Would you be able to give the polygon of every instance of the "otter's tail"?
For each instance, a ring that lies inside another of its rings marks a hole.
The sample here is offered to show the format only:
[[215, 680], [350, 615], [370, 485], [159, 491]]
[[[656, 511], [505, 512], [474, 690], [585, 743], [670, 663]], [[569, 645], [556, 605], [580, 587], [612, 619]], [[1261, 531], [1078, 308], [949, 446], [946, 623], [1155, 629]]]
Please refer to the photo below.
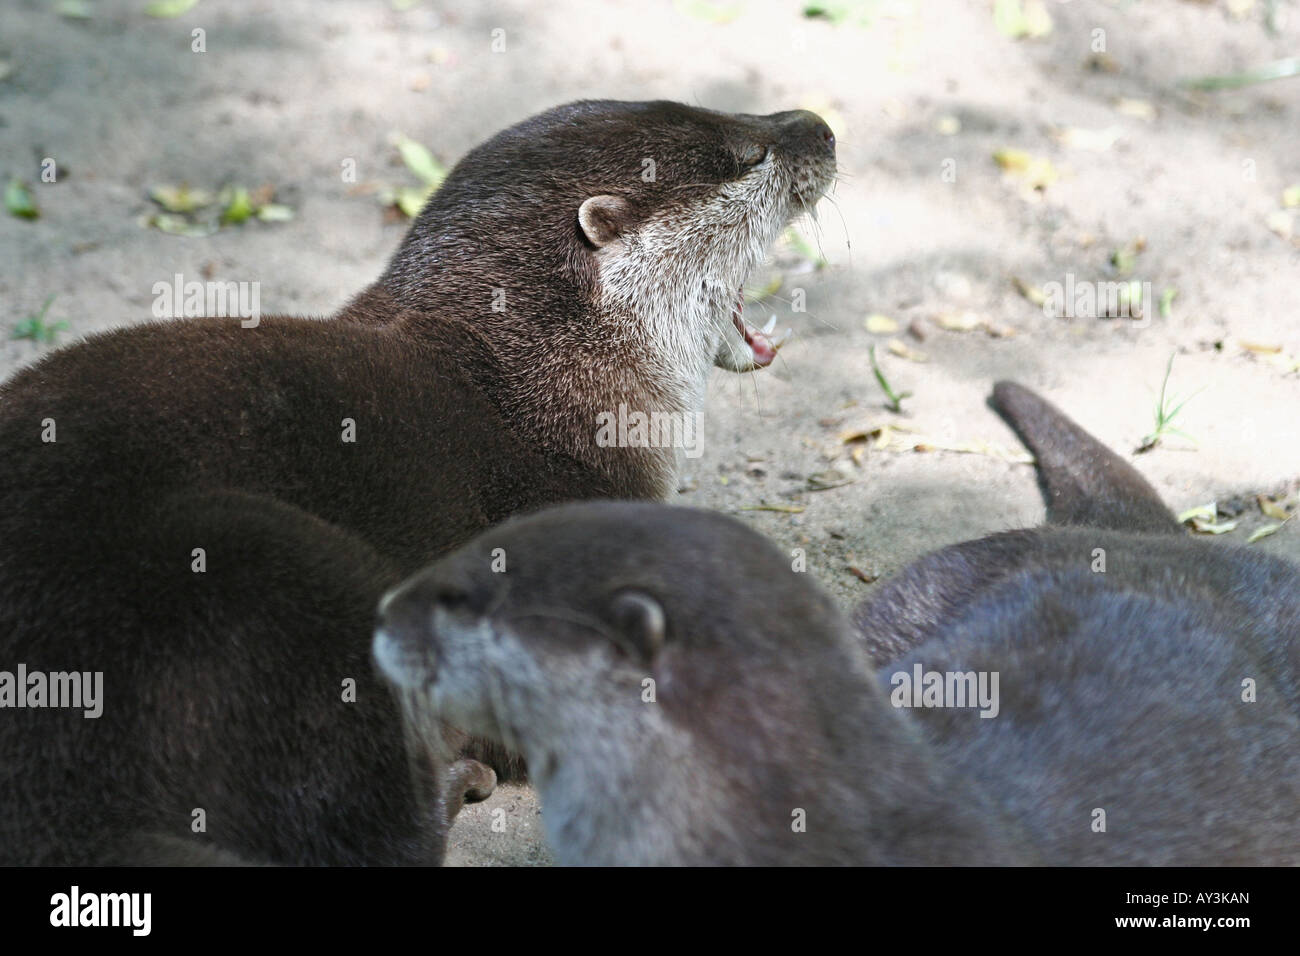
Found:
[[1037, 458], [1038, 473], [1047, 493], [1047, 519], [1051, 523], [1154, 532], [1181, 533], [1183, 529], [1149, 483], [1129, 464], [1086, 432], [1058, 409], [1027, 388], [1005, 380], [994, 385], [993, 404]]

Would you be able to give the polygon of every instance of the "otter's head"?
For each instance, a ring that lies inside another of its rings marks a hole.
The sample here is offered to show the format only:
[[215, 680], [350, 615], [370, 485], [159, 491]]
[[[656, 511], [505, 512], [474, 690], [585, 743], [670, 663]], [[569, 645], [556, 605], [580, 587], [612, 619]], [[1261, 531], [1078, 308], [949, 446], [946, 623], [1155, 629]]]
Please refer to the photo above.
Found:
[[[563, 506], [503, 524], [399, 586], [382, 600], [373, 652], [384, 674], [411, 695], [423, 695], [435, 717], [522, 754], [544, 800], [548, 832], [567, 816], [581, 829], [600, 797], [616, 789], [656, 803], [655, 814], [671, 816], [682, 789], [725, 790], [725, 767], [740, 766], [770, 794], [806, 793], [819, 756], [826, 754], [825, 728], [839, 716], [819, 712], [828, 683], [852, 676], [854, 697], [873, 693], [835, 605], [771, 543], [733, 519], [705, 511], [646, 504], [602, 502]], [[684, 839], [704, 823], [694, 818], [675, 822]], [[784, 808], [771, 826], [788, 831], [789, 811]]]
[[[608, 344], [640, 363], [652, 363], [683, 378], [701, 379], [711, 364], [743, 372], [771, 363], [777, 345], [741, 317], [744, 280], [793, 218], [812, 209], [831, 183], [835, 172], [835, 142], [827, 123], [809, 111], [791, 111], [764, 116], [720, 113], [669, 102], [583, 101], [555, 108], [499, 133], [463, 158], [422, 212], [382, 281], [400, 300], [423, 309], [456, 307], [444, 298], [450, 286], [475, 288], [466, 307], [474, 321], [517, 337], [540, 336], [593, 350]], [[525, 330], [518, 324], [544, 315], [545, 327]]]

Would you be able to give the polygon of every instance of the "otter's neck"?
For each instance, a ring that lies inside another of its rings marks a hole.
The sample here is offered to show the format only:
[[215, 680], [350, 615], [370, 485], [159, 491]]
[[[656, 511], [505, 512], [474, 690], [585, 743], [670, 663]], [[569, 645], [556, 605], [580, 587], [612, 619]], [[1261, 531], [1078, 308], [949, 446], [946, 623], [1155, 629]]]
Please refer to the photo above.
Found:
[[[654, 343], [643, 324], [627, 314], [601, 312], [588, 302], [582, 323], [536, 320], [579, 305], [562, 297], [551, 302], [536, 290], [504, 289], [504, 302], [515, 304], [500, 311], [469, 307], [463, 300], [443, 301], [423, 295], [415, 308], [398, 304], [398, 298], [381, 279], [340, 313], [340, 320], [385, 327], [444, 361], [449, 357], [500, 411], [508, 424], [557, 455], [574, 460], [604, 479], [608, 497], [665, 499], [676, 489], [679, 455], [699, 452], [706, 368], [690, 366]], [[491, 290], [484, 290], [484, 301], [491, 301]]]
[[610, 727], [632, 727], [625, 722], [601, 727], [607, 734], [604, 740], [591, 739], [589, 722], [582, 736], [565, 738], [564, 754], [526, 753], [531, 779], [540, 796], [547, 839], [561, 865], [714, 865], [747, 863], [742, 820], [746, 810], [688, 740], [635, 727], [635, 739], [608, 740]]
[[547, 836], [561, 863], [608, 865], [995, 865], [1027, 861], [1019, 839], [980, 793], [939, 763], [910, 722], [893, 710], [862, 673], [845, 680], [843, 671], [812, 686], [791, 685], [786, 691], [812, 706], [746, 714], [746, 708], [769, 707], [771, 694], [742, 692], [737, 698], [712, 702], [707, 711], [730, 714], [726, 727], [692, 726], [699, 717], [667, 719], [660, 710], [646, 709], [638, 720], [623, 712], [595, 721], [587, 710], [578, 724], [548, 738], [562, 749], [525, 754], [541, 799]]

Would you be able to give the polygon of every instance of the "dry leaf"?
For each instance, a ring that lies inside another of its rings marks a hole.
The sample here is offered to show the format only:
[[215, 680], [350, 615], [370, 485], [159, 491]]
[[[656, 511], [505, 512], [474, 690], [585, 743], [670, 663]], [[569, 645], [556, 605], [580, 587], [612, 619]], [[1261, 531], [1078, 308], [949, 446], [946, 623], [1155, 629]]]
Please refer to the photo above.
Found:
[[923, 353], [912, 349], [899, 339], [895, 338], [888, 341], [888, 349], [890, 353], [898, 357], [919, 363], [923, 363], [928, 361], [928, 357]]
[[1094, 53], [1085, 60], [1085, 65], [1094, 72], [1119, 73], [1121, 68], [1117, 61], [1109, 54], [1104, 52]]
[[878, 580], [879, 575], [869, 574], [854, 566], [849, 565], [846, 569], [864, 583], [871, 584]]
[[1193, 519], [1200, 518], [1207, 520], [1213, 520], [1217, 514], [1217, 508], [1216, 503], [1212, 502], [1208, 504], [1199, 506], [1188, 509], [1177, 516], [1178, 523], [1184, 524]]
[[856, 482], [856, 478], [834, 470], [809, 475], [807, 479], [808, 489], [815, 492], [833, 489]]
[[1268, 216], [1266, 221], [1268, 229], [1283, 238], [1290, 238], [1294, 227], [1291, 213], [1284, 209], [1275, 211]]
[[1178, 515], [1179, 523], [1189, 525], [1194, 532], [1198, 533], [1218, 535], [1232, 531], [1239, 525], [1239, 519], [1234, 519], [1222, 522], [1217, 522], [1218, 509], [1216, 503], [1212, 502], [1205, 505], [1197, 506], [1187, 510]]
[[976, 454], [1014, 463], [1034, 464], [1035, 460], [1033, 456], [1022, 450], [1013, 450], [981, 440], [970, 442], [960, 442], [956, 443], [928, 438], [915, 448], [919, 451], [944, 451], [963, 454]]
[[1023, 280], [1017, 277], [1013, 277], [1012, 280], [1014, 286], [1021, 295], [1036, 306], [1042, 307], [1046, 302], [1046, 295], [1040, 288], [1030, 285]]
[[1239, 340], [1238, 344], [1245, 350], [1250, 352], [1262, 354], [1276, 354], [1282, 352], [1282, 345], [1277, 345]]
[[1247, 545], [1253, 543], [1263, 538], [1267, 537], [1275, 533], [1282, 527], [1282, 523], [1263, 525], [1250, 534], [1246, 540]]
[[1282, 521], [1288, 520], [1292, 516], [1282, 504], [1262, 494], [1255, 497], [1262, 513], [1268, 517]]
[[948, 331], [959, 332], [970, 332], [985, 325], [984, 319], [972, 310], [959, 313], [945, 312], [935, 316], [933, 320], [939, 327]]
[[875, 334], [891, 334], [898, 331], [899, 323], [891, 317], [877, 313], [873, 313], [864, 319], [864, 324], [868, 332]]
[[1141, 99], [1119, 98], [1115, 104], [1116, 110], [1123, 115], [1149, 122], [1156, 118], [1156, 109], [1150, 102]]
[[1219, 523], [1208, 521], [1201, 519], [1193, 519], [1191, 525], [1193, 532], [1217, 535], [1227, 533], [1235, 529], [1239, 523], [1239, 519], [1234, 519]]
[[275, 188], [273, 184], [267, 183], [250, 190], [249, 199], [250, 203], [253, 207], [257, 208], [271, 204], [274, 198]]
[[1070, 127], [1053, 131], [1053, 138], [1066, 147], [1098, 152], [1110, 151], [1123, 133], [1120, 129], [1113, 127], [1098, 130]]
[[1051, 33], [1053, 25], [1051, 16], [1042, 0], [1011, 0], [994, 0], [994, 23], [997, 30], [1004, 35], [1012, 39], [1031, 38], [1040, 38]]
[[1005, 147], [994, 152], [993, 157], [996, 163], [1004, 170], [1019, 177], [1034, 189], [1043, 190], [1058, 178], [1058, 173], [1052, 163], [1045, 158], [1035, 156], [1023, 150]]
[[841, 431], [837, 437], [839, 442], [843, 444], [865, 443], [870, 439], [872, 448], [881, 449], [889, 445], [895, 432], [911, 432], [908, 427], [897, 425], [883, 425], [864, 428], [852, 428]]
[[171, 213], [188, 213], [205, 207], [211, 204], [215, 198], [212, 193], [199, 189], [191, 189], [185, 184], [177, 186], [167, 185], [154, 186], [149, 192], [150, 198]]

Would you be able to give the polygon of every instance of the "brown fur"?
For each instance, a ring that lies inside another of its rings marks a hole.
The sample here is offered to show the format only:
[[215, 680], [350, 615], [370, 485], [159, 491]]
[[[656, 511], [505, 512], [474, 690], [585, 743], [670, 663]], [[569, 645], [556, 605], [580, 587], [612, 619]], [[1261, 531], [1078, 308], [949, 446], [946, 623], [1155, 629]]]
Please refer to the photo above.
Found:
[[[157, 847], [188, 839], [202, 857], [295, 863], [437, 862], [458, 800], [491, 788], [484, 769], [451, 764], [465, 738], [451, 729], [404, 746], [396, 702], [372, 673], [368, 650], [374, 603], [387, 586], [510, 514], [581, 498], [661, 498], [673, 489], [673, 449], [598, 447], [595, 413], [617, 407], [685, 409], [687, 387], [714, 359], [687, 370], [649, 331], [715, 348], [731, 319], [693, 308], [701, 291], [676, 281], [705, 250], [747, 264], [757, 230], [773, 234], [824, 190], [834, 163], [825, 126], [809, 113], [743, 118], [672, 104], [589, 102], [560, 107], [504, 131], [464, 157], [422, 212], [381, 280], [329, 321], [273, 315], [252, 328], [219, 318], [144, 324], [112, 331], [53, 354], [0, 387], [0, 661], [39, 670], [104, 671], [105, 707], [97, 721], [60, 709], [0, 712], [0, 864], [156, 860]], [[696, 245], [661, 243], [637, 260], [642, 232], [664, 219], [696, 226]], [[710, 197], [743, 181], [768, 205], [729, 206], [734, 221], [711, 220]], [[757, 180], [736, 153], [758, 137], [779, 151], [773, 178]], [[579, 227], [579, 207], [600, 194], [617, 217], [601, 223], [600, 248]], [[629, 262], [642, 299], [614, 296], [604, 272]], [[641, 180], [642, 159], [651, 149], [661, 165], [655, 182]], [[190, 831], [194, 808], [207, 812], [207, 832]], [[348, 679], [358, 684], [356, 703], [341, 700]], [[355, 442], [343, 442], [344, 419], [355, 423]], [[57, 428], [55, 443], [41, 441], [48, 420]], [[499, 770], [518, 765], [491, 751]], [[207, 571], [190, 567], [201, 547]]]

